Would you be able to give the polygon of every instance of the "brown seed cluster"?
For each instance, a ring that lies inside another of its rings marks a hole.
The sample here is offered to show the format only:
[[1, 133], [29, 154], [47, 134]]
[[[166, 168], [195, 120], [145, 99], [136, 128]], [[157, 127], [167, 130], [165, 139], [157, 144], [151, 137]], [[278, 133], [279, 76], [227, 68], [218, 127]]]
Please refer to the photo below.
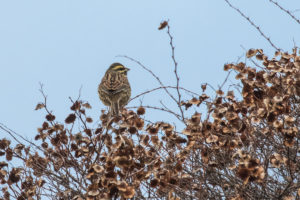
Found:
[[[274, 58], [270, 59], [265, 55], [261, 49], [250, 49], [247, 54], [248, 58], [254, 57], [264, 66], [260, 68], [249, 67], [245, 63], [225, 64], [224, 71], [230, 70], [236, 72], [236, 79], [242, 83], [241, 90], [229, 91], [225, 94], [221, 89], [216, 91], [216, 98], [206, 100], [208, 115], [205, 119], [201, 120], [201, 115], [197, 112], [187, 120], [187, 126], [183, 132], [188, 137], [189, 141], [195, 141], [191, 155], [192, 159], [188, 159], [189, 166], [194, 165], [191, 171], [199, 171], [199, 180], [218, 180], [216, 184], [223, 188], [223, 194], [233, 199], [238, 196], [242, 199], [267, 199], [271, 198], [272, 189], [267, 187], [266, 183], [281, 184], [287, 186], [290, 182], [295, 181], [299, 175], [299, 148], [298, 144], [300, 138], [299, 131], [300, 119], [299, 115], [300, 89], [300, 57], [295, 48], [292, 54], [281, 52], [276, 52]], [[203, 104], [201, 96], [182, 103], [186, 108]], [[202, 194], [210, 195], [209, 187], [200, 190]], [[269, 192], [263, 194], [256, 191], [256, 187], [260, 187]], [[285, 195], [296, 194], [296, 190], [291, 187]], [[202, 161], [195, 164], [194, 159], [199, 155]], [[287, 171], [291, 174], [288, 178], [283, 174]], [[194, 187], [203, 187], [201, 182]], [[234, 94], [241, 91], [240, 95]], [[205, 92], [206, 86], [202, 91]], [[197, 169], [198, 164], [201, 168]], [[272, 176], [276, 174], [280, 176]]]
[[158, 30], [162, 30], [168, 26], [168, 21], [165, 21], [161, 22], [159, 28], [158, 26]]
[[[250, 67], [244, 63], [226, 64], [223, 70], [236, 72], [236, 78], [240, 83], [236, 90], [223, 91], [220, 87], [211, 98], [207, 93], [207, 83], [201, 86], [202, 92], [200, 96], [185, 100], [179, 104], [192, 113], [190, 116], [186, 115], [183, 121], [184, 126], [182, 130], [177, 130], [174, 124], [161, 121], [153, 122], [146, 120], [147, 111], [145, 106], [140, 106], [136, 111], [123, 109], [120, 117], [111, 117], [103, 110], [98, 127], [93, 126], [93, 119], [87, 115], [87, 109], [91, 109], [91, 105], [80, 100], [74, 101], [63, 123], [57, 121], [55, 115], [49, 112], [46, 102], [38, 104], [36, 108], [46, 110], [46, 119], [37, 130], [36, 142], [29, 145], [17, 144], [13, 147], [10, 141], [4, 138], [0, 140], [0, 156], [6, 160], [0, 162], [1, 199], [9, 199], [10, 194], [16, 199], [34, 199], [47, 193], [51, 199], [66, 199], [79, 200], [147, 198], [158, 199], [166, 198], [175, 200], [184, 199], [279, 199], [299, 197], [300, 157], [299, 139], [300, 109], [300, 56], [295, 50], [290, 54], [277, 51], [274, 58], [269, 59], [261, 49], [250, 49], [246, 57], [255, 59], [263, 65], [259, 68]], [[24, 167], [11, 167], [10, 163], [16, 159], [22, 160]], [[205, 114], [203, 111], [203, 107], [207, 109]]]

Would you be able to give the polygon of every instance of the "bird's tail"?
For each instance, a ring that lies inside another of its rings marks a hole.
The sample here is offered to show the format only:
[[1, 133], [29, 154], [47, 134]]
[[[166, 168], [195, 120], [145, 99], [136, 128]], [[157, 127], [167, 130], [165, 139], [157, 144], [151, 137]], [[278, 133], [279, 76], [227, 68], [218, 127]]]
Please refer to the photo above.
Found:
[[112, 109], [111, 109], [113, 117], [114, 116], [118, 116], [119, 114], [119, 104], [120, 103], [116, 102], [112, 104]]

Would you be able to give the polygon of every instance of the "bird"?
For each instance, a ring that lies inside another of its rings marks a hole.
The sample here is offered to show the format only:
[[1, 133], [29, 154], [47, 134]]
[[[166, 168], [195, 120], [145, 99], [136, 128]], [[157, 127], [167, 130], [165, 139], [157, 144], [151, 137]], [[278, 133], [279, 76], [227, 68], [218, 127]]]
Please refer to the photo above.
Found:
[[127, 105], [131, 95], [131, 88], [127, 77], [127, 73], [130, 69], [119, 63], [112, 63], [105, 73], [98, 87], [98, 94], [100, 99], [104, 105], [109, 106], [109, 114], [112, 116], [119, 116], [120, 110], [121, 110]]

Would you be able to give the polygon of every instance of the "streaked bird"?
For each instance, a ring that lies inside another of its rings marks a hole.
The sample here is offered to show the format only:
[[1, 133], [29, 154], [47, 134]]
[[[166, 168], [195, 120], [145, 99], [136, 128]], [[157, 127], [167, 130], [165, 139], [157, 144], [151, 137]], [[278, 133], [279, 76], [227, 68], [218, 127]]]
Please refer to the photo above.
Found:
[[101, 82], [98, 87], [98, 91], [99, 97], [103, 104], [110, 107], [110, 114], [113, 116], [118, 116], [120, 112], [123, 108], [128, 102], [130, 98], [131, 94], [131, 89], [127, 76], [127, 72], [130, 70], [122, 65], [123, 64], [117, 63], [113, 63], [107, 70]]

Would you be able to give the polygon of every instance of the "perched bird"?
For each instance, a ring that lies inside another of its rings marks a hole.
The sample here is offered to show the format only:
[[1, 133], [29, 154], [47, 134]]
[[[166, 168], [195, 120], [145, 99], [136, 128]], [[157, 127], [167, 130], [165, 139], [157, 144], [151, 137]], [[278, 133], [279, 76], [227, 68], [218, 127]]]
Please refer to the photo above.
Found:
[[123, 64], [117, 63], [113, 63], [107, 70], [100, 84], [99, 83], [98, 91], [99, 97], [103, 104], [110, 107], [110, 114], [113, 116], [118, 116], [120, 111], [128, 102], [130, 98], [131, 94], [131, 88], [127, 78], [127, 72], [130, 70], [122, 65]]

